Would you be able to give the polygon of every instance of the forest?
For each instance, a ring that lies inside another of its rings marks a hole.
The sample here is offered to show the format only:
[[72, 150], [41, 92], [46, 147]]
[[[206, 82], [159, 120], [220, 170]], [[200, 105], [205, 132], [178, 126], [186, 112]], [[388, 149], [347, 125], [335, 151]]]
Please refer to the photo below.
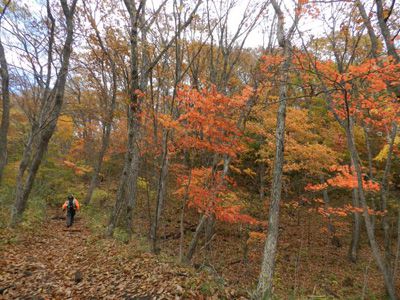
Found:
[[400, 299], [400, 89], [400, 2], [393, 0], [0, 0], [0, 76], [1, 80], [0, 137], [0, 299], [365, 299]]

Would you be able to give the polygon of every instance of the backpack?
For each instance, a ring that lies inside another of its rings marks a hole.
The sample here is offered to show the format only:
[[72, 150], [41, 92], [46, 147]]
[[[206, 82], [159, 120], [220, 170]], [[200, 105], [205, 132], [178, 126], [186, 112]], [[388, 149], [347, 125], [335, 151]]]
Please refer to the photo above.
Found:
[[76, 208], [75, 199], [69, 199], [68, 202], [67, 207], [68, 211], [75, 211]]

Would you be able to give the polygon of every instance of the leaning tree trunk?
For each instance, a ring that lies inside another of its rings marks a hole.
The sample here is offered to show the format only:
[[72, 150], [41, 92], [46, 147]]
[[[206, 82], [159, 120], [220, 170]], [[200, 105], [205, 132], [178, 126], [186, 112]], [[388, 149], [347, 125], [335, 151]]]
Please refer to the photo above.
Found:
[[2, 101], [2, 106], [3, 110], [0, 128], [0, 185], [1, 183], [4, 169], [7, 163], [7, 140], [9, 124], [10, 104], [9, 84], [9, 80], [8, 65], [6, 60], [5, 53], [2, 41], [0, 40], [0, 69], [1, 79]]
[[363, 214], [365, 222], [366, 229], [372, 252], [376, 262], [384, 278], [385, 287], [390, 299], [397, 299], [396, 291], [391, 271], [386, 264], [384, 259], [381, 254], [380, 248], [376, 240], [375, 235], [374, 229], [372, 225], [371, 218], [368, 212], [368, 207], [365, 196], [363, 188], [363, 180], [361, 167], [358, 159], [358, 155], [350, 125], [349, 123], [345, 127], [347, 143], [354, 166], [355, 172], [357, 177], [358, 189], [359, 197], [361, 206], [363, 209]]
[[[388, 178], [390, 174], [391, 168], [392, 157], [394, 146], [395, 139], [397, 134], [397, 124], [393, 123], [392, 131], [389, 138], [389, 149], [384, 172], [381, 183], [381, 208], [384, 213], [387, 209], [387, 201], [389, 190], [389, 182]], [[391, 259], [392, 253], [391, 255], [390, 236], [390, 226], [387, 214], [386, 212], [382, 219], [382, 223], [384, 234], [385, 258], [388, 267], [392, 266], [391, 265]]]
[[197, 226], [189, 247], [187, 254], [185, 258], [185, 260], [188, 264], [192, 259], [194, 254], [200, 237], [200, 235], [206, 223], [208, 217], [205, 215], [203, 215], [200, 220], [198, 226]]
[[108, 224], [105, 235], [108, 237], [112, 237], [124, 204], [123, 201], [125, 193], [126, 183], [128, 179], [128, 175], [130, 164], [127, 163], [127, 161], [132, 159], [128, 157], [130, 155], [129, 150], [125, 155], [125, 161], [121, 177], [120, 176], [119, 184], [116, 196], [116, 202], [115, 202], [113, 210], [112, 210]]
[[[46, 124], [45, 118], [40, 118], [40, 125], [44, 127], [39, 133], [37, 148], [29, 167], [29, 172], [24, 184], [22, 186], [22, 175], [20, 179], [21, 180], [20, 187], [16, 192], [15, 200], [11, 215], [11, 226], [16, 226], [21, 221], [23, 212], [24, 212], [30, 192], [31, 192], [36, 175], [42, 161], [44, 155], [47, 150], [48, 144], [55, 130], [60, 112], [63, 104], [65, 87], [68, 74], [70, 57], [72, 52], [73, 34], [73, 18], [75, 11], [77, 0], [73, 0], [69, 8], [66, 0], [60, 0], [64, 14], [66, 18], [66, 26], [67, 34], [62, 53], [62, 62], [54, 88], [55, 92], [54, 101], [50, 113], [48, 117], [49, 123]], [[46, 106], [42, 109], [46, 110]], [[45, 112], [41, 115], [44, 116]]]
[[158, 253], [159, 251], [157, 245], [157, 237], [158, 227], [161, 215], [163, 209], [166, 190], [166, 182], [168, 171], [168, 144], [169, 132], [167, 129], [163, 136], [163, 151], [161, 159], [161, 167], [159, 175], [157, 191], [156, 210], [154, 217], [154, 221], [153, 221], [151, 233], [152, 245], [152, 253]]
[[[379, 26], [381, 30], [382, 36], [385, 42], [385, 44], [387, 49], [387, 53], [393, 57], [396, 61], [396, 62], [400, 62], [400, 54], [399, 54], [397, 49], [396, 48], [396, 43], [394, 43], [391, 35], [389, 27], [387, 22], [385, 10], [384, 1], [380, 0], [375, 0], [377, 9], [377, 17]], [[399, 95], [400, 93], [400, 85], [396, 86], [397, 95]]]

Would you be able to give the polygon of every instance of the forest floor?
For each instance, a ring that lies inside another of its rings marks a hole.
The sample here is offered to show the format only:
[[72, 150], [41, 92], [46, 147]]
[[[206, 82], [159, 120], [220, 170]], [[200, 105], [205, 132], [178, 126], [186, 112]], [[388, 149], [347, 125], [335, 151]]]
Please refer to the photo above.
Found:
[[[117, 241], [96, 237], [89, 231], [84, 219], [78, 216], [76, 222], [72, 228], [67, 229], [62, 215], [52, 212], [47, 221], [36, 229], [15, 231], [1, 230], [2, 241], [0, 245], [0, 299], [143, 299], [206, 299], [203, 294], [208, 278], [195, 273], [192, 268], [181, 266], [172, 262], [164, 262], [148, 253], [133, 249], [137, 248], [132, 242], [126, 245]], [[232, 289], [225, 289], [222, 294], [215, 294], [213, 299], [226, 298], [239, 298]]]
[[[166, 215], [160, 230], [161, 256], [149, 254], [146, 237], [149, 226], [143, 216], [136, 215], [136, 234], [131, 242], [125, 243], [118, 239], [105, 239], [100, 232], [104, 232], [104, 224], [98, 224], [100, 216], [91, 217], [87, 212], [79, 213], [74, 225], [70, 230], [65, 227], [65, 218], [60, 211], [49, 208], [43, 221], [36, 226], [23, 226], [16, 230], [0, 229], [0, 299], [189, 299], [247, 299], [256, 282], [262, 257], [263, 240], [249, 245], [239, 226], [217, 223], [217, 233], [213, 238], [211, 255], [207, 260], [211, 268], [204, 268], [204, 250], [201, 242], [193, 263], [194, 267], [179, 265], [176, 259], [179, 247], [177, 210], [171, 209]], [[280, 235], [275, 284], [276, 299], [362, 299], [364, 293], [364, 299], [386, 299], [382, 278], [375, 265], [366, 239], [362, 238], [358, 264], [350, 263], [347, 257], [351, 223], [344, 219], [340, 234], [340, 245], [333, 245], [329, 237], [321, 231], [327, 225], [318, 214], [309, 214], [307, 208], [300, 209], [295, 216], [283, 207], [281, 215]], [[188, 213], [185, 225], [187, 234], [185, 244], [189, 242], [198, 217], [196, 213]], [[101, 230], [96, 232], [92, 223], [94, 219]], [[242, 256], [246, 247], [247, 259]], [[396, 285], [400, 293], [400, 279]]]
[[[375, 263], [363, 225], [357, 263], [349, 262], [348, 253], [351, 237], [352, 217], [336, 218], [334, 222], [337, 232], [337, 241], [333, 243], [331, 236], [326, 232], [327, 220], [307, 206], [301, 207], [294, 211], [282, 203], [280, 216], [279, 239], [274, 284], [274, 295], [279, 299], [387, 299], [382, 276]], [[204, 239], [199, 242], [199, 248], [194, 257], [193, 262], [195, 267], [203, 266], [205, 261], [212, 265], [214, 272], [214, 277], [226, 286], [232, 286], [245, 295], [254, 290], [258, 277], [262, 260], [264, 240], [257, 240], [250, 243], [244, 232], [245, 226], [217, 222], [211, 246], [211, 250], [207, 257], [204, 248]], [[164, 220], [160, 228], [160, 247], [164, 253], [172, 257], [176, 254], [179, 248], [179, 238], [176, 234], [179, 230], [179, 221], [178, 208], [171, 208], [166, 212]], [[194, 229], [198, 221], [198, 214], [187, 211], [185, 227], [187, 231], [185, 245], [189, 244], [192, 235], [190, 231]], [[139, 227], [142, 235], [146, 235], [149, 225], [144, 214], [136, 217], [137, 222], [143, 221]], [[383, 246], [383, 233], [380, 226], [376, 231], [378, 241]], [[263, 228], [252, 227], [249, 231], [266, 232]], [[400, 295], [400, 277], [395, 284]], [[262, 215], [267, 215], [266, 209], [260, 208]], [[396, 245], [395, 233], [392, 244]]]

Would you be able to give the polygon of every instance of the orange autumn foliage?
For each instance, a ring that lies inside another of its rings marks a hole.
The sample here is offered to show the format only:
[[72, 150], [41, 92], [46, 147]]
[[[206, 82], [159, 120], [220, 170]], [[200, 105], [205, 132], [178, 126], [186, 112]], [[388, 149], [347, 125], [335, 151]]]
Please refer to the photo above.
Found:
[[234, 181], [230, 178], [226, 176], [223, 179], [221, 170], [215, 172], [210, 168], [196, 168], [191, 171], [191, 179], [187, 176], [182, 176], [177, 180], [180, 187], [174, 194], [184, 197], [187, 191], [188, 195], [188, 207], [194, 208], [200, 213], [207, 215], [211, 215], [214, 214], [218, 220], [230, 223], [244, 223], [253, 225], [262, 223], [261, 222], [246, 214], [240, 213], [244, 206], [235, 194], [229, 190], [227, 184], [235, 185]]
[[[395, 63], [392, 58], [384, 57], [377, 59], [366, 59], [358, 64], [349, 66], [348, 70], [341, 73], [337, 70], [337, 65], [330, 60], [326, 61], [316, 60], [315, 67], [320, 76], [323, 83], [330, 92], [332, 111], [342, 120], [346, 120], [348, 116], [353, 118], [357, 121], [371, 127], [382, 129], [389, 125], [394, 121], [399, 121], [400, 105], [396, 95], [391, 88], [399, 84], [400, 68], [400, 64]], [[295, 63], [298, 68], [302, 70], [307, 70], [308, 58], [299, 54]], [[306, 85], [312, 84], [312, 76], [308, 74], [302, 77]]]
[[161, 124], [168, 128], [174, 128], [177, 132], [175, 143], [175, 148], [189, 150], [197, 150], [220, 154], [225, 154], [234, 157], [245, 149], [240, 139], [242, 134], [237, 125], [238, 116], [248, 96], [246, 90], [241, 94], [229, 97], [217, 92], [216, 87], [206, 88], [199, 91], [184, 85], [178, 92], [177, 100], [179, 109], [182, 111], [178, 119], [174, 120], [170, 116], [164, 115], [159, 118]]
[[73, 170], [76, 175], [84, 175], [91, 172], [92, 170], [93, 169], [89, 167], [77, 166], [75, 163], [65, 160], [64, 159], [63, 163], [65, 166]]
[[[218, 92], [214, 86], [198, 90], [184, 85], [177, 91], [177, 103], [180, 114], [175, 118], [170, 115], [164, 114], [158, 115], [158, 121], [161, 126], [174, 132], [174, 138], [170, 147], [177, 154], [184, 152], [194, 155], [200, 154], [217, 156], [225, 155], [234, 159], [245, 150], [241, 131], [238, 126], [239, 122], [240, 111], [244, 106], [245, 102], [252, 94], [252, 90], [245, 87], [241, 93], [229, 97]], [[209, 167], [197, 167], [192, 169], [190, 177], [186, 175], [180, 175], [177, 180], [179, 187], [174, 194], [188, 198], [187, 206], [195, 209], [200, 213], [207, 215], [215, 215], [216, 219], [224, 222], [233, 223], [260, 224], [260, 222], [252, 217], [241, 212], [245, 205], [230, 188], [236, 185], [234, 181], [222, 171], [217, 169], [222, 165], [218, 164], [216, 169]]]
[[[335, 176], [327, 180], [326, 183], [318, 184], [308, 184], [305, 188], [306, 191], [317, 192], [321, 191], [329, 187], [347, 189], [351, 190], [358, 187], [357, 177], [356, 176], [353, 169], [348, 166], [332, 166], [330, 169], [331, 172], [337, 172]], [[365, 191], [374, 192], [380, 191], [380, 184], [373, 181], [363, 179], [363, 187]]]
[[[360, 207], [355, 207], [351, 205], [347, 204], [342, 207], [319, 207], [317, 208], [317, 212], [325, 217], [336, 216], [341, 217], [345, 217], [350, 215], [354, 213], [363, 213], [364, 209]], [[380, 211], [374, 210], [368, 207], [367, 212], [370, 215], [380, 216], [384, 216], [387, 212], [388, 211]]]

